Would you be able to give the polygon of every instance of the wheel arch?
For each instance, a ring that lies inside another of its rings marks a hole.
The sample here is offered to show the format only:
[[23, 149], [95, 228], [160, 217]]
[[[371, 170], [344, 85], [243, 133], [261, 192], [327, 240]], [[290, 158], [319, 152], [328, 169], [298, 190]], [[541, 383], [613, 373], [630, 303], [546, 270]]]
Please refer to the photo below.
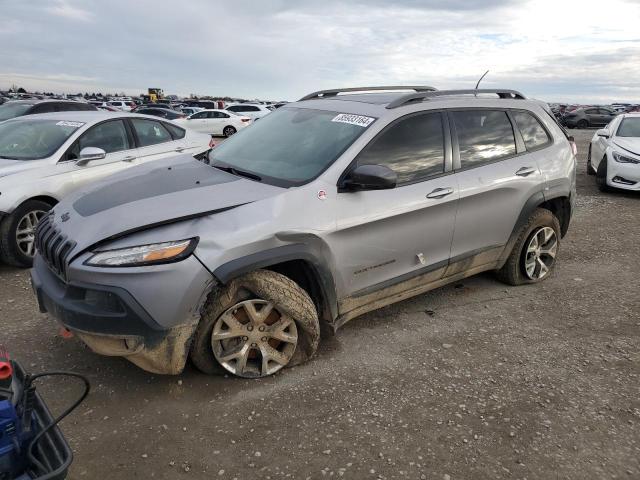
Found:
[[295, 282], [309, 294], [317, 308], [320, 318], [331, 325], [337, 317], [337, 297], [334, 279], [330, 270], [320, 259], [321, 257], [314, 252], [312, 247], [306, 244], [289, 244], [248, 255], [228, 262], [215, 269], [212, 273], [219, 282], [226, 284], [235, 278], [255, 270], [262, 269], [271, 270], [286, 276]]
[[42, 201], [49, 204], [52, 208], [53, 207], [58, 203], [58, 200], [51, 196], [45, 195], [41, 195], [39, 196], [31, 197], [23, 201], [20, 205], [24, 204], [28, 201]]
[[560, 195], [550, 198], [546, 198], [542, 192], [535, 192], [525, 203], [520, 213], [507, 243], [498, 261], [497, 269], [501, 268], [506, 262], [518, 238], [519, 233], [522, 228], [536, 209], [541, 208], [551, 211], [558, 219], [561, 229], [561, 238], [565, 236], [569, 226], [572, 214], [572, 205], [570, 196]]

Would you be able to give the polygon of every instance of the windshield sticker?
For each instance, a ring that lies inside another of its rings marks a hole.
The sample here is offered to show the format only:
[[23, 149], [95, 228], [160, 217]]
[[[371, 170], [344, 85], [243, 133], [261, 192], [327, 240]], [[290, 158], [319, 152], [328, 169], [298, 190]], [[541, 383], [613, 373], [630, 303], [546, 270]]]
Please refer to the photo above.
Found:
[[331, 120], [333, 122], [337, 122], [350, 124], [360, 126], [365, 128], [369, 126], [376, 119], [372, 117], [350, 114], [339, 114]]
[[62, 126], [78, 128], [83, 126], [85, 124], [84, 122], [66, 121], [60, 121], [55, 124], [58, 126]]

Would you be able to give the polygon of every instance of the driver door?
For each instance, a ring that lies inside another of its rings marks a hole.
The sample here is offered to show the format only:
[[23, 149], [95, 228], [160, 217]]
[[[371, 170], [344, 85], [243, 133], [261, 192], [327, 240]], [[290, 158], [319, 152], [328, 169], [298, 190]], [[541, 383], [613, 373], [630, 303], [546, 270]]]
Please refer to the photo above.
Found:
[[[79, 138], [69, 149], [59, 164], [60, 168], [67, 169], [72, 173], [74, 188], [80, 187], [90, 182], [96, 181], [134, 165], [137, 157], [137, 151], [132, 138], [123, 120], [111, 120], [97, 124], [82, 134]], [[76, 164], [80, 157], [80, 152], [87, 147], [99, 148], [105, 151], [106, 155], [104, 159], [94, 160], [82, 165]]]

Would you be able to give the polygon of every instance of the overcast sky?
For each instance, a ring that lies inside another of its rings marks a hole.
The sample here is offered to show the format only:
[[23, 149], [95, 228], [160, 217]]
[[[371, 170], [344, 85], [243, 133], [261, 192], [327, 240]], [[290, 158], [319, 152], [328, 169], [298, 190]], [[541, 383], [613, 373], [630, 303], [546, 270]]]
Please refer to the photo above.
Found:
[[161, 87], [167, 93], [224, 95], [254, 98], [295, 100], [306, 93], [323, 88], [389, 84], [425, 84], [441, 88], [472, 88], [484, 70], [491, 70], [481, 86], [512, 88], [545, 100], [587, 102], [640, 101], [640, 0], [631, 0], [301, 0], [109, 0], [0, 0], [0, 90], [15, 84], [27, 89], [61, 92], [123, 91], [135, 95], [146, 91], [147, 87]]

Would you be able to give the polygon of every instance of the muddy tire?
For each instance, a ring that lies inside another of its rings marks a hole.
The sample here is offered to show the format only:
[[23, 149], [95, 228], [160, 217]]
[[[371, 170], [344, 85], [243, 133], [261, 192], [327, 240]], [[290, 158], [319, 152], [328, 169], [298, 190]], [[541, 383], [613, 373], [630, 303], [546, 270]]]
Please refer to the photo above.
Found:
[[33, 261], [33, 256], [35, 252], [34, 237], [35, 227], [40, 218], [43, 216], [52, 208], [50, 204], [37, 200], [29, 200], [20, 205], [12, 214], [3, 219], [0, 223], [0, 261], [12, 266], [24, 268], [31, 268]]
[[[306, 362], [315, 354], [320, 340], [320, 328], [317, 310], [308, 293], [286, 276], [267, 270], [258, 270], [233, 280], [226, 286], [214, 290], [206, 302], [193, 341], [190, 357], [197, 368], [208, 374], [229, 374], [251, 378], [269, 376], [285, 366], [293, 366]], [[237, 351], [237, 358], [225, 360], [233, 355]], [[239, 356], [244, 349], [244, 354]]]
[[560, 229], [559, 221], [551, 211], [541, 208], [537, 208], [526, 223], [521, 229], [512, 251], [503, 267], [496, 271], [497, 278], [505, 283], [515, 286], [519, 285], [537, 283], [549, 277], [555, 265], [555, 261], [559, 249]]

